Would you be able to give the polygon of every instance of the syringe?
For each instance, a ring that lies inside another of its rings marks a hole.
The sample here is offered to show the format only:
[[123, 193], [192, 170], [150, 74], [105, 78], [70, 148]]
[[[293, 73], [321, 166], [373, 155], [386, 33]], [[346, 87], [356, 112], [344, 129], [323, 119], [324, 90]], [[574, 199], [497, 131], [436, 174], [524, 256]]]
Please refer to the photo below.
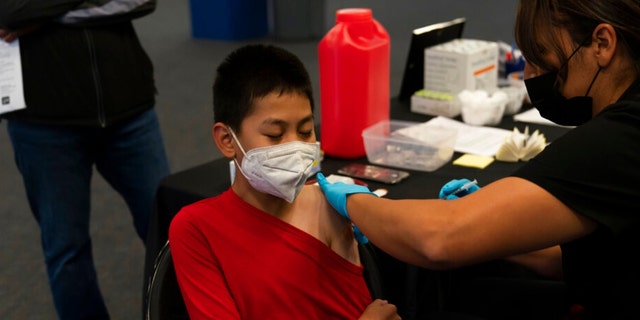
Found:
[[467, 182], [449, 194], [452, 195], [456, 195], [456, 196], [460, 193], [464, 191], [466, 191], [474, 185], [477, 185], [477, 180], [475, 179], [472, 181]]

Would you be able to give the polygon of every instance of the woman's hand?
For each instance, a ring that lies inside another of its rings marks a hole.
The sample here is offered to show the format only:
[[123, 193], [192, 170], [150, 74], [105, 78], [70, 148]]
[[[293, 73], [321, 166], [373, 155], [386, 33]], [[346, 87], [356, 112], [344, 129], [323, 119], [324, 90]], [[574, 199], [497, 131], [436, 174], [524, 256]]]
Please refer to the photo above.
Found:
[[389, 303], [386, 300], [376, 299], [365, 309], [364, 313], [360, 316], [359, 320], [400, 320], [401, 318], [397, 313], [397, 309], [395, 305]]
[[32, 32], [37, 29], [41, 26], [39, 23], [38, 25], [34, 25], [29, 27], [22, 28], [17, 30], [9, 30], [0, 28], [0, 39], [8, 43], [10, 43], [22, 36], [31, 32]]
[[15, 33], [5, 29], [0, 28], [0, 39], [1, 39], [6, 42], [9, 43], [16, 39], [17, 37], [17, 35]]

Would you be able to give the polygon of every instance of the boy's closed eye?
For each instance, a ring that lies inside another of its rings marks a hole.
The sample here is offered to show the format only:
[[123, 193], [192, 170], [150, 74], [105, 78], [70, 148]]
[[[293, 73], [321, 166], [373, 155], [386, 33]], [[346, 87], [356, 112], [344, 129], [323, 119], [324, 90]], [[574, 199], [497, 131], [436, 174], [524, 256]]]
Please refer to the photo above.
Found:
[[309, 138], [312, 137], [312, 136], [314, 132], [313, 130], [309, 130], [307, 131], [299, 131], [299, 135], [305, 138]]

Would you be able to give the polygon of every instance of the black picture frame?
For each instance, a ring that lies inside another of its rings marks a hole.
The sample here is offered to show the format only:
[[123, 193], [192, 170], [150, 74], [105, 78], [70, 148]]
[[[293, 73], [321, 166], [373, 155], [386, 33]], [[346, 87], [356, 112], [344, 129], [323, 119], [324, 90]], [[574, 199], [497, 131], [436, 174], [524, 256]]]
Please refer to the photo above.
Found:
[[424, 82], [424, 50], [429, 47], [456, 39], [461, 38], [467, 18], [461, 17], [453, 20], [437, 23], [412, 30], [412, 37], [403, 75], [401, 87], [398, 99], [402, 101], [406, 101], [417, 91], [423, 88]]

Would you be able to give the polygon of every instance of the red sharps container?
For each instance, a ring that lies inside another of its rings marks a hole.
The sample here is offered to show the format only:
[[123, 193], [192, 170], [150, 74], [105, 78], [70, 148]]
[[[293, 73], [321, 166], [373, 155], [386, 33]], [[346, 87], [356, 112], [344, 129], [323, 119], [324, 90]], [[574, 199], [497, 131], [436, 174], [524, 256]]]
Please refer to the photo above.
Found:
[[365, 8], [339, 9], [336, 14], [336, 24], [324, 37], [318, 45], [321, 110], [320, 133], [321, 146], [326, 155], [341, 158], [358, 158], [366, 155], [361, 131], [380, 121], [389, 119], [390, 89], [390, 41], [388, 33], [382, 25], [373, 18], [371, 9]]

